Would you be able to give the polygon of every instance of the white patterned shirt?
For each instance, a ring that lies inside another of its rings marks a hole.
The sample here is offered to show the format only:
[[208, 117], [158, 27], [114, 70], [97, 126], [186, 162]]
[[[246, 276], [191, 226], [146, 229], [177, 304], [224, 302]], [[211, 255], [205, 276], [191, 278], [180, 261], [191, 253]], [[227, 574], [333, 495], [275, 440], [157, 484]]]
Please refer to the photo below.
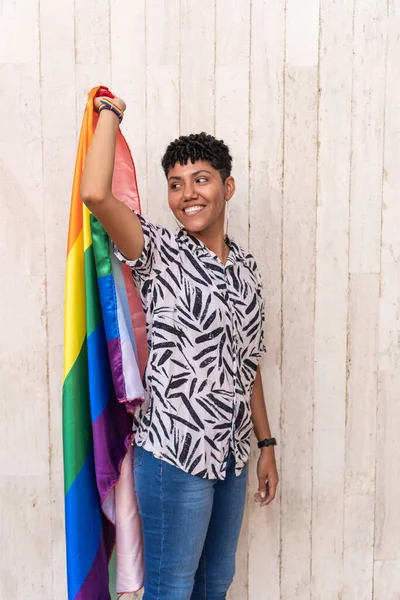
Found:
[[248, 461], [252, 427], [250, 401], [258, 363], [265, 350], [264, 341], [264, 307], [261, 278], [254, 257], [227, 238], [230, 251], [226, 265], [201, 242], [182, 230], [175, 234], [162, 227], [153, 225], [138, 215], [141, 220], [145, 243], [142, 255], [135, 261], [128, 260], [114, 247], [117, 258], [131, 267], [133, 279], [140, 295], [146, 317], [149, 357], [144, 377], [145, 401], [134, 418], [135, 444], [143, 447], [158, 457], [194, 475], [211, 479], [225, 479], [228, 453], [232, 452], [236, 461], [236, 475], [240, 473]]

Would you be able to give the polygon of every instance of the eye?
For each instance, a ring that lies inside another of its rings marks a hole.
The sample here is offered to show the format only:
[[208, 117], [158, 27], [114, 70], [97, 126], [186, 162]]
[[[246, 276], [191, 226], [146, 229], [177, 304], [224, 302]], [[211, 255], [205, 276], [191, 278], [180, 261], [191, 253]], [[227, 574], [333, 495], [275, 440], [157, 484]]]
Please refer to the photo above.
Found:
[[201, 177], [200, 177], [196, 179], [196, 183], [205, 183], [209, 180], [205, 177], [203, 176]]
[[178, 190], [181, 186], [181, 184], [177, 183], [172, 183], [170, 186], [171, 190]]

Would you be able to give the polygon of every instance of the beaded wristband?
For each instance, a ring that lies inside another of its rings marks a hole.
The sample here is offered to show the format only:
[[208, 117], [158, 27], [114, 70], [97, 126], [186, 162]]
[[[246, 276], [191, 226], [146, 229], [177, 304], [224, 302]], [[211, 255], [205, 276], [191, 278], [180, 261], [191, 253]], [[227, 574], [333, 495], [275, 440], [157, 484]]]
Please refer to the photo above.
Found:
[[101, 105], [98, 111], [99, 115], [102, 110], [106, 109], [111, 111], [118, 116], [120, 122], [120, 124], [122, 120], [124, 115], [123, 111], [121, 110], [111, 102], [103, 98], [100, 102]]

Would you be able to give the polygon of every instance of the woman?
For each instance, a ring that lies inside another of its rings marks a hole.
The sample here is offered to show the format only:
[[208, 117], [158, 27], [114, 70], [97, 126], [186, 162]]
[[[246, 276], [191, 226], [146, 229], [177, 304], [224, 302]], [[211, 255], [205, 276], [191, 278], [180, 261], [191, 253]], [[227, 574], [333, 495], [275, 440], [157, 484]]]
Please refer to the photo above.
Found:
[[144, 600], [224, 600], [235, 572], [235, 555], [244, 511], [251, 432], [253, 428], [259, 441], [260, 455], [257, 466], [259, 487], [254, 500], [264, 507], [274, 499], [278, 480], [272, 439], [265, 407], [259, 361], [265, 350], [263, 339], [264, 310], [261, 280], [254, 258], [226, 236], [224, 229], [226, 206], [235, 193], [235, 182], [231, 174], [231, 157], [226, 144], [205, 133], [180, 137], [168, 146], [161, 163], [167, 179], [169, 207], [181, 226], [177, 235], [150, 223], [130, 210], [113, 195], [111, 189], [117, 131], [126, 106], [122, 99], [97, 98], [95, 102], [99, 120], [86, 160], [81, 187], [81, 198], [107, 231], [114, 244], [116, 256], [131, 267], [133, 279], [141, 297], [146, 316], [149, 358], [144, 379], [146, 403], [135, 424], [135, 487], [144, 533], [145, 577]]

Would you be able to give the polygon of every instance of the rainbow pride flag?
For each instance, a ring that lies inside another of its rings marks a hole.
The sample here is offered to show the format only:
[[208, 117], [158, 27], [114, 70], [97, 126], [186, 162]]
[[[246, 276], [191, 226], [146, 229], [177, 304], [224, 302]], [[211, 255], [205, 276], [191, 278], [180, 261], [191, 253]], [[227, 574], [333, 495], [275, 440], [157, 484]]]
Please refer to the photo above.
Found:
[[[144, 315], [129, 270], [113, 257], [107, 234], [82, 202], [79, 194], [82, 169], [98, 118], [92, 109], [95, 95], [111, 95], [107, 88], [91, 89], [83, 119], [75, 168], [70, 215], [66, 272], [63, 407], [63, 432], [68, 600], [108, 600], [118, 594], [136, 591], [143, 586], [143, 562], [141, 529], [133, 483], [132, 454], [132, 422], [143, 401], [142, 376], [147, 358], [147, 347]], [[113, 184], [114, 194], [134, 210], [141, 211], [133, 160], [125, 140], [119, 131], [117, 142]]]

